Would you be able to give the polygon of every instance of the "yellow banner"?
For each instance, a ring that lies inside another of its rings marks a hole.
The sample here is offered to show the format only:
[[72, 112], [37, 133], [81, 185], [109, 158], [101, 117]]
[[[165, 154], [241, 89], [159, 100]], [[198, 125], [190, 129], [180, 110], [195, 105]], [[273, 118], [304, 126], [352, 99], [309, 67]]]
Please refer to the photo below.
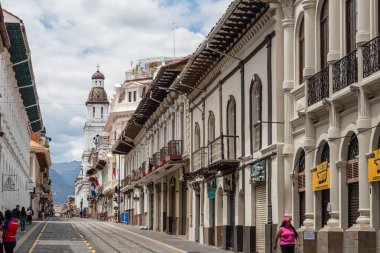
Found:
[[313, 171], [312, 174], [312, 187], [313, 191], [318, 191], [328, 189], [330, 188], [330, 169], [329, 169], [327, 161], [317, 165], [316, 167], [316, 171]]
[[371, 182], [380, 181], [380, 149], [373, 151], [374, 155], [374, 157], [368, 159], [368, 181]]

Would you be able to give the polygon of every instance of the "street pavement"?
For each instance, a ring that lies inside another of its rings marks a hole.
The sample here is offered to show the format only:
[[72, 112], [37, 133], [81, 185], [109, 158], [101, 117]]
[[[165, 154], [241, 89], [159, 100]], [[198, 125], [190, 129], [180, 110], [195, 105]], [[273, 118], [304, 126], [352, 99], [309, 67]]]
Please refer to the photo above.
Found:
[[96, 221], [89, 219], [81, 219], [77, 218], [71, 219], [63, 219], [58, 217], [54, 217], [47, 221], [40, 222], [36, 222], [28, 228], [28, 231], [19, 237], [15, 253], [69, 253], [73, 252], [88, 253], [112, 253], [116, 252], [135, 253], [202, 253], [216, 253], [227, 252], [214, 247], [204, 245], [155, 231], [147, 230], [143, 230], [128, 225]]

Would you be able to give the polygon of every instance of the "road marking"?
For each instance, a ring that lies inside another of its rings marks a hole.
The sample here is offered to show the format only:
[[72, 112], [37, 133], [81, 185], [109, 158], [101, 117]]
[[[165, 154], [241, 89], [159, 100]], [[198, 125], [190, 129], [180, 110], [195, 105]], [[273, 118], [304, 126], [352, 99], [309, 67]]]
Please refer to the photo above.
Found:
[[71, 225], [72, 225], [74, 229], [81, 238], [82, 240], [87, 246], [92, 253], [96, 253], [96, 251], [93, 247], [84, 237], [74, 225], [72, 222]]
[[172, 246], [158, 241], [142, 235], [135, 233], [111, 224], [103, 223], [101, 223], [115, 228], [126, 232], [142, 238], [152, 242], [153, 243], [157, 244], [163, 247], [165, 247], [175, 252], [183, 253], [187, 253], [187, 251], [181, 250]]
[[32, 253], [38, 242], [48, 223], [47, 221], [44, 226], [36, 239], [28, 252], [28, 253]]

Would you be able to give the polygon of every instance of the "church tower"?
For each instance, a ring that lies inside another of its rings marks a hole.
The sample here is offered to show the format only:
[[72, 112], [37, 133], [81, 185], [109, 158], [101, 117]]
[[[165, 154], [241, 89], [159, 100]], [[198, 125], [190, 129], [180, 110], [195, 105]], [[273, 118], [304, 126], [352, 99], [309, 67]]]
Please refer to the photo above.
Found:
[[106, 92], [104, 88], [104, 83], [105, 77], [99, 70], [99, 66], [97, 66], [97, 71], [92, 76], [92, 86], [86, 102], [87, 112], [87, 116], [84, 128], [85, 139], [84, 150], [82, 156], [82, 163], [79, 175], [76, 181], [75, 194], [75, 203], [78, 208], [85, 210], [88, 206], [87, 196], [89, 193], [89, 181], [86, 174], [90, 168], [89, 158], [91, 153], [91, 149], [95, 147], [95, 138], [103, 133], [108, 114], [109, 107], [109, 103]]

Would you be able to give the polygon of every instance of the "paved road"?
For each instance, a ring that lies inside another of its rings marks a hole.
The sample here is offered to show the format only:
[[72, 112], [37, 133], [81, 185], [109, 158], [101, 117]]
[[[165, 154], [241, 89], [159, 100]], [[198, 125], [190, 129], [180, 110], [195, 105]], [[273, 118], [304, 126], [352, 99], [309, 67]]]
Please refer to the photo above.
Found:
[[197, 253], [214, 253], [227, 252], [216, 248], [203, 245], [153, 231], [142, 231], [135, 227], [119, 224], [104, 222], [100, 222], [88, 219], [68, 219], [54, 218], [45, 222], [36, 222], [33, 226], [18, 242], [16, 253], [69, 253], [73, 252], [88, 253], [116, 253], [120, 252], [124, 253], [182, 253], [186, 252]]

